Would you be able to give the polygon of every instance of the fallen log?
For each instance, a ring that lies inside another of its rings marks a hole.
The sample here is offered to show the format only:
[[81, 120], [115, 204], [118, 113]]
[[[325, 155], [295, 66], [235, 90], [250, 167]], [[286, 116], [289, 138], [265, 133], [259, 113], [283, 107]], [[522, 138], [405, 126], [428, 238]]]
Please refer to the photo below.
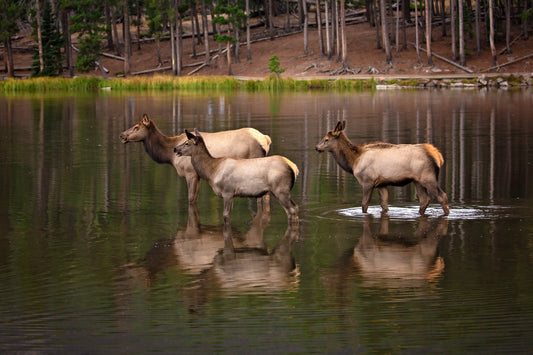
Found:
[[[206, 62], [200, 65], [200, 66], [189, 73], [186, 75], [190, 76], [194, 74], [203, 68], [209, 65], [209, 64], [210, 63]], [[214, 57], [210, 58], [210, 62], [212, 60], [218, 59], [219, 55], [215, 55]]]
[[[446, 58], [441, 56], [434, 53], [431, 55], [441, 60], [458, 68], [468, 73], [474, 73], [473, 71], [452, 61]], [[418, 49], [426, 53], [428, 51], [420, 47], [418, 47]], [[415, 43], [410, 42], [411, 45], [416, 49], [417, 47]]]
[[167, 66], [165, 67], [161, 67], [150, 69], [145, 70], [131, 73], [132, 76], [146, 74], [162, 71], [171, 70], [172, 68], [171, 66]]
[[524, 56], [514, 60], [509, 61], [505, 63], [494, 66], [481, 70], [481, 72], [487, 72], [492, 70], [499, 69], [502, 67], [517, 63], [526, 59], [533, 57], [533, 54], [529, 54], [529, 55]]

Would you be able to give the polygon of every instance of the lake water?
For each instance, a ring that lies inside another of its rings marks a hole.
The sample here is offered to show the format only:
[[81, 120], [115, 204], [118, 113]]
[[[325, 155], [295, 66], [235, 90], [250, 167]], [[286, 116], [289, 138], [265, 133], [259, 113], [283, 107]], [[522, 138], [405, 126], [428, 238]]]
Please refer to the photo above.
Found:
[[[0, 352], [144, 353], [152, 351], [175, 353], [207, 352], [282, 353], [450, 352], [471, 353], [533, 353], [533, 94], [529, 91], [432, 90], [349, 93], [116, 93], [21, 95], [0, 98]], [[146, 155], [141, 143], [120, 144], [119, 134], [140, 120], [146, 112], [168, 136], [188, 128], [215, 131], [252, 126], [273, 138], [271, 153], [289, 157], [301, 170], [291, 195], [300, 208], [300, 225], [288, 230], [285, 212], [273, 197], [270, 214], [256, 210], [255, 201], [236, 199], [230, 231], [222, 229], [222, 202], [204, 181], [197, 208], [188, 208], [186, 184], [170, 165], [158, 165]], [[354, 178], [341, 170], [330, 155], [317, 153], [313, 147], [340, 118], [347, 121], [346, 133], [355, 144], [380, 140], [395, 143], [430, 142], [440, 149], [446, 161], [439, 179], [450, 200], [450, 215], [445, 218], [435, 200], [421, 218], [413, 187], [390, 188], [390, 212], [381, 216], [375, 192], [368, 214], [361, 214], [362, 190]]]

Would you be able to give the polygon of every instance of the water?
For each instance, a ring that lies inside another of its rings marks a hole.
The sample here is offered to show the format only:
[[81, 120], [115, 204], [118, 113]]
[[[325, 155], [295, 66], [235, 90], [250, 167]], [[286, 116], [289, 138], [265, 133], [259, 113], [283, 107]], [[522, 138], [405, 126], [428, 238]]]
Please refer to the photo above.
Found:
[[[217, 94], [160, 93], [146, 94], [22, 95], [0, 99], [0, 352], [18, 351], [143, 353], [153, 351], [180, 353], [203, 352], [305, 353], [422, 352], [533, 352], [533, 224], [530, 219], [533, 211], [533, 126], [530, 114], [533, 98], [530, 92], [438, 90], [365, 93]], [[288, 229], [285, 212], [273, 198], [270, 214], [257, 212], [255, 201], [236, 199], [230, 232], [222, 227], [222, 202], [203, 182], [197, 209], [188, 207], [185, 179], [177, 179], [173, 167], [156, 164], [148, 157], [140, 143], [121, 144], [118, 135], [138, 121], [146, 112], [167, 135], [189, 128], [212, 131], [252, 126], [272, 137], [272, 154], [286, 155], [301, 168], [292, 196], [300, 208], [300, 227]], [[431, 142], [441, 150], [446, 161], [440, 181], [450, 200], [450, 215], [445, 217], [435, 200], [421, 218], [413, 187], [390, 188], [390, 213], [382, 216], [375, 193], [368, 214], [361, 213], [362, 190], [353, 177], [341, 171], [330, 155], [314, 152], [314, 146], [339, 119], [347, 119], [346, 134], [356, 143], [382, 140], [397, 143]]]

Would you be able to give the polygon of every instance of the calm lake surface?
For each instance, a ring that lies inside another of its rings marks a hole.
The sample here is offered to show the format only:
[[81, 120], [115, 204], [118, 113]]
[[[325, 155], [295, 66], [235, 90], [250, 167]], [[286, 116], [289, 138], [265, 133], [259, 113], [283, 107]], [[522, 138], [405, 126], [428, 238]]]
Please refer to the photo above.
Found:
[[[207, 352], [280, 353], [452, 352], [471, 353], [533, 353], [533, 96], [531, 91], [434, 90], [349, 93], [155, 93], [139, 94], [117, 93], [24, 95], [0, 98], [0, 352], [144, 353], [152, 351], [175, 353]], [[288, 230], [285, 212], [273, 197], [270, 213], [257, 211], [255, 200], [237, 199], [233, 210], [231, 231], [222, 231], [222, 200], [203, 182], [197, 207], [188, 208], [186, 183], [170, 165], [158, 165], [147, 156], [141, 143], [121, 144], [119, 134], [139, 121], [146, 112], [168, 136], [188, 128], [215, 131], [251, 126], [272, 137], [271, 154], [287, 155], [301, 170], [291, 195], [300, 208], [300, 227]], [[375, 191], [368, 215], [361, 214], [362, 189], [353, 177], [340, 170], [330, 155], [314, 151], [317, 141], [341, 119], [347, 119], [346, 133], [355, 144], [380, 140], [395, 143], [430, 142], [440, 149], [446, 161], [439, 179], [450, 200], [451, 214], [445, 218], [435, 200], [421, 218], [413, 187], [390, 188], [390, 212], [382, 217]]]

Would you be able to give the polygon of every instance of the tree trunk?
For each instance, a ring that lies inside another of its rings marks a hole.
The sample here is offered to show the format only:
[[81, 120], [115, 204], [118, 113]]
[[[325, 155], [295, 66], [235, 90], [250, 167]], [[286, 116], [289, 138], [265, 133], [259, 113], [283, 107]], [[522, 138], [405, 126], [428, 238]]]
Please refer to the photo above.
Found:
[[512, 53], [510, 44], [511, 40], [510, 38], [511, 34], [511, 0], [505, 0], [506, 23], [506, 50], [508, 54]]
[[205, 57], [205, 62], [203, 62], [207, 65], [209, 63], [210, 59], [210, 55], [209, 36], [209, 32], [207, 12], [205, 1], [203, 1], [202, 4], [202, 23], [204, 35]]
[[13, 56], [13, 52], [11, 43], [11, 39], [9, 36], [5, 36], [7, 37], [4, 42], [5, 52], [5, 58], [7, 70], [7, 76], [11, 78], [14, 78], [14, 69]]
[[434, 65], [432, 57], [431, 43], [432, 41], [432, 2], [433, 1], [429, 0], [425, 2], [426, 31], [426, 47], [428, 63], [429, 67]]
[[175, 43], [176, 45], [175, 38], [175, 28], [176, 24], [171, 22], [170, 25], [170, 36], [171, 56], [171, 62], [172, 72], [175, 77], [177, 74], [177, 65], [176, 54]]
[[[415, 7], [415, 35], [416, 45], [417, 59], [417, 63], [420, 64], [421, 64], [420, 50], [419, 47], [420, 47], [419, 42], [419, 26], [418, 7], [417, 2], [418, 4], [418, 0], [416, 0], [414, 1]], [[454, 0], [450, 0], [452, 1]]]
[[247, 53], [247, 59], [249, 62], [252, 58], [251, 51], [251, 38], [250, 17], [250, 11], [249, 0], [246, 0], [245, 3], [246, 24], [246, 33]]
[[323, 55], [325, 54], [324, 48], [323, 37], [322, 26], [322, 22], [320, 4], [320, 0], [316, 0], [316, 19], [318, 32], [319, 50], [322, 56]]
[[195, 1], [191, 2], [191, 33], [192, 39], [191, 37], [192, 51], [192, 56], [193, 58], [197, 58], [196, 47], [196, 37], [200, 37], [199, 35], [199, 31], [196, 31], [197, 18], [196, 15], [196, 6]]
[[304, 55], [308, 55], [309, 54], [308, 47], [308, 19], [307, 2], [306, 0], [302, 0], [303, 11], [304, 15], [304, 26], [303, 30], [304, 34]]
[[141, 36], [140, 32], [141, 22], [141, 13], [140, 6], [141, 8], [140, 0], [137, 0], [136, 6], [137, 10], [136, 8], [137, 14], [136, 12], [137, 20], [137, 48], [139, 52], [141, 49]]
[[491, 53], [493, 61], [493, 66], [497, 66], [497, 54], [494, 39], [494, 13], [493, 15], [494, 9], [494, 0], [488, 0], [489, 12], [489, 39], [491, 51]]
[[[389, 33], [387, 21], [387, 17], [386, 0], [380, 0], [380, 15], [381, 19], [382, 37], [383, 46], [385, 50], [386, 56], [386, 62], [390, 64], [392, 61], [391, 48], [390, 46]], [[341, 13], [342, 15], [342, 10]]]
[[116, 9], [115, 9], [112, 14], [112, 22], [113, 34], [114, 40], [115, 52], [117, 56], [121, 56], [120, 44], [119, 35], [118, 37], [117, 18], [117, 13]]
[[131, 42], [130, 21], [130, 17], [128, 11], [128, 7], [127, 0], [124, 0], [124, 21], [123, 25], [124, 35], [124, 63], [124, 75], [130, 75], [130, 68], [131, 46]]
[[452, 61], [456, 62], [457, 60], [456, 46], [457, 44], [456, 22], [457, 18], [456, 13], [456, 0], [450, 0], [450, 7], [451, 29], [451, 51]]
[[63, 33], [65, 40], [65, 52], [66, 66], [70, 77], [74, 77], [74, 71], [72, 53], [71, 36], [69, 26], [69, 12], [66, 10], [62, 10], [62, 21]]
[[342, 50], [342, 62], [343, 68], [348, 68], [349, 66], [348, 60], [347, 45], [346, 27], [345, 14], [345, 0], [340, 0], [339, 9], [340, 7], [340, 34], [342, 45], [341, 44]]
[[39, 60], [39, 64], [40, 72], [43, 72], [44, 68], [43, 48], [42, 37], [42, 16], [40, 8], [40, 1], [42, 0], [37, 0], [35, 1], [36, 7], [36, 12], [37, 28], [38, 50]]
[[[524, 17], [522, 21], [523, 23], [523, 27], [522, 25], [523, 31], [523, 36], [525, 40], [528, 40], [529, 36], [528, 31], [529, 26], [528, 25], [528, 18], [526, 17]], [[528, 5], [528, 1], [530, 0], [524, 0], [524, 13], [528, 13], [529, 10]]]
[[176, 74], [177, 76], [181, 76], [182, 68], [182, 31], [183, 33], [182, 26], [182, 19], [181, 14], [178, 10], [179, 4], [180, 6], [180, 1], [177, 1], [176, 12], [176, 47], [175, 45], [176, 51]]
[[113, 32], [112, 19], [111, 12], [108, 0], [105, 0], [104, 5], [106, 28], [107, 50], [112, 51], [113, 51], [114, 47], [113, 42]]
[[465, 41], [464, 40], [464, 27], [463, 0], [458, 0], [458, 5], [459, 27], [459, 51], [460, 65], [465, 67], [466, 63], [464, 45]]
[[325, 7], [325, 20], [326, 40], [326, 52], [328, 59], [331, 59], [331, 49], [330, 38], [330, 34], [329, 19], [330, 21], [329, 14], [329, 9], [328, 0], [326, 0]]
[[232, 71], [231, 54], [231, 42], [228, 41], [227, 44], [227, 50], [226, 50], [228, 66], [228, 75], [231, 76], [233, 75]]
[[290, 27], [290, 1], [288, 0], [286, 0], [286, 22], [285, 27], [286, 31], [289, 31]]
[[480, 5], [480, 0], [475, 0], [475, 31], [476, 51], [477, 55], [480, 56], [481, 54], [481, 42], [480, 23], [480, 10], [481, 12]]

